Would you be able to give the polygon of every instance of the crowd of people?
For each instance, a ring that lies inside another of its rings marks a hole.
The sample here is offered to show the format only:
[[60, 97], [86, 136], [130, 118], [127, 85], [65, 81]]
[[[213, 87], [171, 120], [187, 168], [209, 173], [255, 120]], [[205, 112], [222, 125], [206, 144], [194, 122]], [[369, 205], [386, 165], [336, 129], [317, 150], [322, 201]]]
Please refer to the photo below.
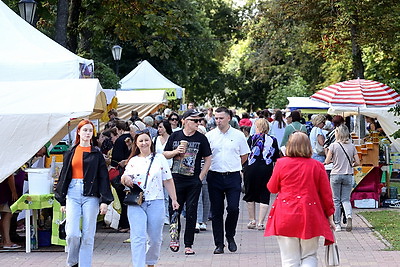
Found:
[[[67, 220], [68, 266], [90, 266], [93, 248], [97, 214], [106, 214], [108, 204], [115, 200], [121, 204], [118, 232], [130, 233], [133, 266], [153, 266], [157, 263], [160, 253], [163, 225], [168, 225], [173, 214], [178, 213], [178, 237], [170, 241], [170, 249], [176, 253], [183, 245], [184, 255], [195, 255], [195, 234], [208, 229], [207, 224], [211, 221], [215, 247], [214, 254], [224, 254], [225, 243], [230, 253], [238, 250], [235, 238], [241, 194], [247, 205], [249, 221], [246, 228], [265, 231], [265, 236], [276, 235], [280, 247], [283, 266], [300, 263], [317, 266], [318, 237], [324, 236], [327, 244], [334, 242], [332, 231], [341, 231], [342, 205], [344, 209], [347, 231], [352, 231], [352, 214], [350, 202], [351, 187], [353, 183], [353, 166], [361, 164], [343, 117], [315, 114], [305, 120], [300, 111], [262, 110], [253, 113], [243, 112], [241, 116], [236, 115], [236, 111], [223, 107], [203, 109], [196, 109], [193, 103], [182, 115], [167, 108], [162, 112], [140, 118], [137, 111], [132, 111], [131, 116], [128, 120], [119, 119], [116, 110], [109, 110], [109, 120], [102, 131], [94, 135], [94, 125], [86, 119], [78, 125], [75, 144], [64, 156], [64, 163], [55, 195], [67, 216]], [[126, 191], [135, 184], [144, 191], [144, 202], [140, 205], [123, 205]], [[182, 244], [180, 242], [181, 216], [186, 218]], [[13, 188], [6, 202], [11, 204], [17, 197]], [[3, 233], [3, 244], [9, 246], [13, 245]], [[8, 180], [0, 185], [14, 188], [12, 182]], [[9, 220], [8, 215], [2, 211], [2, 223]], [[272, 206], [270, 195], [279, 194]], [[324, 165], [333, 165], [330, 174], [326, 170]], [[77, 217], [83, 217], [81, 227]], [[113, 198], [112, 186], [116, 193]]]

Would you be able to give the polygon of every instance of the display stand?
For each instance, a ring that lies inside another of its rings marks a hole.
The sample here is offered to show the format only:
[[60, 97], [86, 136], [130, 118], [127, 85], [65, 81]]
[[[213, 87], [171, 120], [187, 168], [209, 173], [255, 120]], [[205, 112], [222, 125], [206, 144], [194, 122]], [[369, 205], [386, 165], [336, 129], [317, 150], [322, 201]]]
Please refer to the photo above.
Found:
[[25, 226], [26, 236], [26, 253], [31, 253], [31, 227], [30, 216], [32, 212], [33, 230], [35, 234], [36, 240], [36, 244], [38, 244], [37, 220], [38, 218], [38, 210], [46, 208], [53, 208], [53, 213], [52, 234], [52, 244], [59, 245], [66, 245], [65, 240], [60, 240], [53, 237], [54, 236], [58, 236], [58, 226], [57, 222], [60, 220], [61, 216], [60, 209], [60, 205], [54, 198], [54, 194], [37, 195], [23, 194], [10, 208], [12, 213], [19, 211], [26, 210]]
[[381, 189], [380, 185], [381, 181], [382, 171], [380, 167], [372, 167], [364, 166], [362, 167], [355, 167], [356, 171], [354, 176], [356, 185], [351, 194], [351, 198], [350, 199], [353, 207], [360, 208], [378, 208], [379, 206], [380, 197]]

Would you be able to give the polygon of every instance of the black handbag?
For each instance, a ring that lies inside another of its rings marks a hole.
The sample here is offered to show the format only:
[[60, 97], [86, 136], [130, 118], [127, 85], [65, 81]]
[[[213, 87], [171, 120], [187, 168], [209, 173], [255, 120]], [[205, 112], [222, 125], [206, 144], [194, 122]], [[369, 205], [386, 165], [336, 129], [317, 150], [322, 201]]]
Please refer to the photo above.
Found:
[[59, 224], [58, 231], [59, 229], [59, 239], [65, 240], [66, 238], [66, 232], [65, 228], [66, 222], [66, 218], [64, 218]]
[[142, 189], [138, 186], [136, 184], [128, 191], [124, 199], [124, 201], [123, 203], [127, 205], [140, 205], [142, 204], [144, 199], [143, 194], [144, 193]]
[[[123, 203], [127, 205], [140, 205], [143, 203], [144, 199], [144, 192], [138, 185], [134, 184], [133, 187], [129, 188], [129, 192], [128, 190], [124, 199]], [[149, 173], [152, 163], [154, 159], [154, 153], [153, 155], [150, 162], [146, 175], [145, 183], [143, 188], [146, 189], [147, 182]]]

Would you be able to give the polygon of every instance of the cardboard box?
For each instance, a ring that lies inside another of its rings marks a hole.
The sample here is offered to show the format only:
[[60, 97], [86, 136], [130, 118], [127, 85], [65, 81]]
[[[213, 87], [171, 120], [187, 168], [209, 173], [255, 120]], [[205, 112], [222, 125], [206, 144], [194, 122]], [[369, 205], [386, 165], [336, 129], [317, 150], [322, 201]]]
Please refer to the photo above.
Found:
[[354, 207], [357, 208], [378, 208], [378, 201], [374, 199], [363, 199], [361, 200], [354, 200]]

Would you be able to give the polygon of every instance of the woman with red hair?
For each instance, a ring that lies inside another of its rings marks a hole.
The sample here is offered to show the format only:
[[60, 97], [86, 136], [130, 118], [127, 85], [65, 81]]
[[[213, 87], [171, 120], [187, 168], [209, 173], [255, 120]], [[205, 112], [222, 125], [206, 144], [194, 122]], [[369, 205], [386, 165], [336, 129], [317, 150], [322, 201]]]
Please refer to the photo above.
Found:
[[92, 140], [94, 129], [93, 123], [88, 120], [82, 120], [77, 127], [75, 145], [68, 151], [64, 155], [63, 166], [57, 186], [55, 196], [61, 205], [61, 211], [66, 213], [66, 232], [67, 250], [68, 254], [67, 259], [67, 266], [91, 266], [97, 218], [98, 213], [103, 214], [107, 213], [107, 207], [113, 199], [110, 186], [106, 164], [103, 156], [100, 150], [92, 145]]

